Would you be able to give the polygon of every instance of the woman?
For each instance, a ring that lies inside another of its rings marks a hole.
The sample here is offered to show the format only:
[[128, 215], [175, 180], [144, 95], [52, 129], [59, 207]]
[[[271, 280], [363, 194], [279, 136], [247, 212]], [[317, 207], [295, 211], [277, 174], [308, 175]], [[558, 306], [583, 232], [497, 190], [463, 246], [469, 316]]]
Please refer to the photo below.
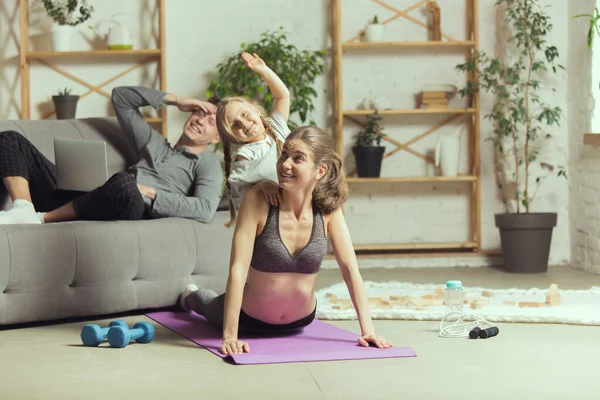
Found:
[[316, 309], [315, 287], [320, 266], [327, 251], [327, 239], [331, 240], [335, 256], [352, 299], [361, 329], [360, 345], [367, 346], [371, 343], [380, 348], [392, 347], [390, 343], [376, 335], [370, 315], [368, 299], [358, 267], [349, 232], [340, 208], [347, 198], [348, 190], [343, 173], [341, 159], [335, 152], [331, 137], [321, 129], [314, 126], [305, 126], [297, 129], [287, 137], [276, 165], [282, 200], [279, 205], [269, 205], [259, 190], [251, 190], [243, 198], [233, 239], [229, 275], [225, 294], [219, 296], [213, 291], [206, 289], [198, 290], [197, 285], [189, 285], [181, 297], [181, 307], [204, 316], [214, 326], [223, 331], [223, 342], [220, 351], [225, 354], [237, 354], [250, 351], [249, 343], [239, 340], [238, 333], [268, 335], [300, 331], [314, 320]]

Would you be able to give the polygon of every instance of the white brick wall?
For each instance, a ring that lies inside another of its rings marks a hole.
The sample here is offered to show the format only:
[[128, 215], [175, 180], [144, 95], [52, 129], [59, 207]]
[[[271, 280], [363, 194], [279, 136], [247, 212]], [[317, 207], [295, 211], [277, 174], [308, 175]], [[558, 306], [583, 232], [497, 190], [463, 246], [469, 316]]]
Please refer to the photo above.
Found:
[[[570, 148], [571, 152], [570, 169], [571, 232], [572, 242], [572, 266], [600, 274], [600, 149], [592, 147], [583, 146], [583, 134], [589, 132], [600, 133], [600, 60], [600, 41], [596, 36], [593, 52], [587, 50], [585, 38], [588, 27], [588, 20], [572, 20], [569, 27], [570, 44], [569, 57], [569, 116]], [[569, 15], [591, 13], [596, 2], [592, 0], [570, 2]]]
[[[321, 0], [288, 1], [274, 0], [232, 0], [206, 3], [195, 0], [166, 1], [167, 73], [168, 91], [187, 96], [201, 96], [216, 64], [230, 54], [239, 50], [240, 42], [257, 40], [261, 32], [284, 25], [290, 42], [302, 48], [325, 49], [330, 47], [330, 2]], [[353, 196], [347, 207], [347, 217], [352, 235], [357, 242], [421, 241], [450, 241], [467, 239], [465, 185], [439, 185], [435, 187], [418, 185], [386, 185], [364, 186], [352, 186]], [[404, 50], [387, 53], [383, 51], [356, 52], [344, 56], [343, 89], [344, 108], [354, 108], [365, 97], [384, 97], [395, 107], [413, 107], [413, 98], [421, 84], [429, 82], [462, 83], [453, 67], [464, 59], [460, 51], [432, 50]], [[578, 42], [572, 38], [569, 52], [567, 46], [576, 29], [571, 16], [591, 0], [545, 0], [555, 28], [549, 41], [558, 46], [564, 64], [572, 67], [552, 82], [557, 92], [551, 102], [569, 110], [570, 121], [552, 132], [560, 145], [567, 140], [566, 130], [582, 133], [585, 110], [574, 93], [582, 93], [589, 83], [581, 84], [582, 89], [567, 91], [568, 85], [575, 85], [584, 63], [567, 64], [567, 55], [579, 57], [586, 51], [572, 49]], [[571, 250], [570, 236], [576, 229], [569, 230], [569, 200], [574, 201], [575, 195], [568, 196], [568, 182], [556, 181], [546, 185], [535, 204], [535, 211], [560, 210], [550, 258], [552, 264], [569, 263]], [[481, 120], [482, 191], [482, 238], [484, 249], [499, 248], [498, 231], [494, 224], [494, 213], [504, 211], [497, 194], [493, 168], [491, 143], [485, 141], [491, 128], [487, 120]], [[18, 43], [10, 39], [9, 28], [18, 34], [18, 17], [8, 21], [9, 16], [1, 15], [0, 33], [9, 39], [0, 62], [0, 117], [4, 119], [18, 118], [16, 105], [20, 102], [20, 86], [13, 83], [18, 75]], [[345, 41], [355, 35], [376, 12], [382, 20], [394, 14], [368, 0], [343, 0], [342, 36]], [[66, 83], [79, 90], [83, 88], [62, 79], [52, 72], [37, 66], [32, 69], [32, 109], [38, 111], [39, 103], [47, 103], [51, 94]], [[404, 142], [442, 120], [437, 117], [418, 118], [395, 117], [386, 119], [387, 133]], [[495, 50], [497, 14], [492, 0], [479, 0], [479, 23], [481, 48], [493, 54]], [[464, 38], [464, 0], [438, 0], [442, 11], [442, 30], [457, 38]], [[94, 4], [97, 10], [89, 24], [96, 26], [110, 19], [115, 10], [140, 15], [146, 1], [105, 0]], [[417, 158], [404, 151], [385, 162], [383, 174], [392, 176], [431, 174]], [[330, 74], [317, 81], [318, 98], [314, 118], [319, 125], [331, 128]], [[426, 40], [426, 30], [404, 19], [388, 24], [387, 37], [391, 40]], [[101, 82], [127, 66], [111, 64], [100, 67], [89, 65], [69, 67], [93, 82]], [[109, 109], [106, 99], [93, 95], [80, 102], [80, 116], [103, 114]], [[399, 259], [396, 265], [453, 265], [458, 261], [441, 258], [433, 260], [421, 259]], [[173, 141], [178, 135], [185, 117], [172, 109], [169, 113], [169, 137]], [[429, 154], [437, 141], [437, 135], [452, 131], [452, 126], [416, 143], [414, 149]], [[84, 37], [94, 38], [86, 23], [80, 26], [76, 47], [84, 49], [88, 44]], [[38, 5], [36, 31], [44, 33], [49, 25]], [[415, 0], [394, 0], [393, 6], [403, 9], [415, 4]], [[347, 145], [357, 131], [349, 122], [345, 133]], [[470, 258], [462, 264], [487, 265], [489, 260]], [[14, 0], [0, 0], [4, 9], [14, 10]], [[493, 105], [489, 96], [481, 96], [484, 111]], [[413, 10], [411, 16], [424, 20], [423, 10]], [[344, 160], [350, 165], [355, 162], [348, 151]], [[130, 84], [131, 80], [123, 77], [114, 84]], [[140, 25], [147, 33], [148, 25], [143, 18]], [[136, 39], [141, 42], [148, 38], [145, 32]], [[576, 171], [572, 170], [570, 183], [574, 185]], [[578, 146], [571, 141], [566, 153]], [[41, 38], [38, 34], [33, 40], [37, 45]], [[579, 162], [578, 168], [590, 168]]]

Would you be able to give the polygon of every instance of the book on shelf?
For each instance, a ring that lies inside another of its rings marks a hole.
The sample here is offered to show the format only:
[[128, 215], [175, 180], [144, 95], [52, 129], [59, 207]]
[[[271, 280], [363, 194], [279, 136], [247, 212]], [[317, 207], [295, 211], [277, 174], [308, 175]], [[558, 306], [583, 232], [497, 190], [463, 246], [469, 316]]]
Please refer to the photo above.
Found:
[[424, 99], [446, 99], [447, 97], [447, 93], [442, 91], [422, 91], [420, 96]]
[[423, 97], [422, 99], [421, 97], [421, 105], [420, 103], [421, 108], [429, 109], [434, 108], [448, 108], [449, 104], [449, 100], [446, 98], [427, 98]]

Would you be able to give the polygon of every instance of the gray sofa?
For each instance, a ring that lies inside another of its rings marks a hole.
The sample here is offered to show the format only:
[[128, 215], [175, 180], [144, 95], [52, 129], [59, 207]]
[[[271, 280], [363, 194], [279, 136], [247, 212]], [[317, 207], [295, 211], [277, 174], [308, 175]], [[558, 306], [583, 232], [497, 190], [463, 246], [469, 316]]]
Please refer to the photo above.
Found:
[[[42, 225], [0, 225], [0, 325], [40, 321], [49, 321], [72, 317], [96, 316], [143, 309], [173, 306], [185, 285], [191, 282], [220, 291], [225, 289], [233, 229], [223, 227], [229, 216], [227, 211], [218, 211], [211, 223], [207, 224], [187, 219], [177, 218], [137, 221], [111, 221], [105, 222], [79, 221]], [[109, 174], [122, 171], [135, 160], [135, 153], [127, 138], [121, 131], [115, 117], [71, 120], [21, 121], [0, 121], [0, 131], [13, 130], [24, 134], [49, 160], [54, 161], [53, 139], [57, 137], [105, 140], [107, 144]], [[0, 209], [7, 209], [11, 204], [4, 186], [0, 184]]]

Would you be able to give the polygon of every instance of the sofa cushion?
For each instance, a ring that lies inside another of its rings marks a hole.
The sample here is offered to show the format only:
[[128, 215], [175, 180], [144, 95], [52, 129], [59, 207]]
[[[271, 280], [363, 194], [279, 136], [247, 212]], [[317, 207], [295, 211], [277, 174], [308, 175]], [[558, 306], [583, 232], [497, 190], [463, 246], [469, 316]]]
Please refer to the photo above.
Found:
[[25, 322], [114, 313], [140, 309], [174, 306], [179, 295], [188, 283], [194, 282], [200, 287], [209, 287], [219, 292], [224, 292], [233, 230], [222, 226], [228, 217], [227, 213], [219, 213], [211, 225], [179, 218], [139, 221], [119, 221], [103, 222], [81, 221], [42, 225], [12, 225], [0, 226], [0, 325]]

